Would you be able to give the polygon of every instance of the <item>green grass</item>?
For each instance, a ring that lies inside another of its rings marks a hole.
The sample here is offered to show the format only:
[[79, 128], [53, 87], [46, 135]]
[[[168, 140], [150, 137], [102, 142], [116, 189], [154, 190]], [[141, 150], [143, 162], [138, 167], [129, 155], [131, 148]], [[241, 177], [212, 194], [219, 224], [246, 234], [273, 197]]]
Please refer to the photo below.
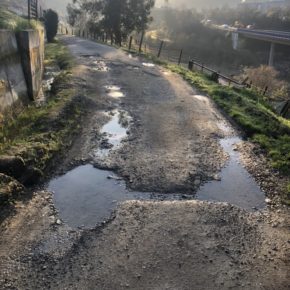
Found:
[[0, 9], [0, 29], [4, 29], [13, 31], [17, 32], [18, 31], [29, 29], [37, 29], [42, 28], [42, 25], [37, 21], [33, 21], [35, 20], [28, 21], [27, 19], [20, 17], [15, 14], [3, 9]]
[[57, 40], [56, 39], [53, 43], [49, 43], [46, 45], [45, 56], [45, 63], [47, 66], [51, 66], [56, 65], [62, 70], [67, 70], [72, 68], [74, 64], [74, 61], [67, 47], [63, 45]]
[[45, 62], [48, 63], [54, 62], [58, 63], [61, 58], [64, 69], [56, 79], [53, 88], [53, 95], [51, 95], [45, 104], [40, 107], [33, 103], [15, 118], [10, 120], [0, 127], [0, 155], [21, 156], [27, 164], [38, 168], [44, 170], [52, 158], [66, 146], [70, 143], [70, 136], [78, 130], [79, 126], [79, 121], [78, 119], [83, 112], [83, 108], [77, 102], [73, 103], [72, 99], [76, 94], [76, 90], [73, 84], [71, 72], [67, 69], [72, 66], [72, 58], [65, 47], [59, 43], [47, 45], [47, 52]]

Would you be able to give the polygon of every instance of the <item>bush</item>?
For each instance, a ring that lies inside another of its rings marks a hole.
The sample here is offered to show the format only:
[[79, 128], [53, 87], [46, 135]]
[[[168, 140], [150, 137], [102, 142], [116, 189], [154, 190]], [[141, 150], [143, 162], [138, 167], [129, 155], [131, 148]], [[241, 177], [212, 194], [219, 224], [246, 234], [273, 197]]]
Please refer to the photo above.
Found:
[[47, 38], [48, 42], [53, 42], [55, 36], [56, 36], [58, 28], [58, 21], [59, 23], [58, 15], [56, 12], [50, 9], [48, 10], [47, 10], [44, 16], [46, 32], [47, 34]]
[[243, 74], [241, 75], [241, 79], [248, 79], [248, 81], [252, 82], [253, 86], [263, 91], [267, 87], [269, 92], [271, 96], [270, 98], [274, 100], [283, 100], [288, 99], [288, 85], [286, 82], [279, 80], [279, 75], [278, 71], [274, 68], [266, 65], [262, 65], [256, 68], [245, 68]]

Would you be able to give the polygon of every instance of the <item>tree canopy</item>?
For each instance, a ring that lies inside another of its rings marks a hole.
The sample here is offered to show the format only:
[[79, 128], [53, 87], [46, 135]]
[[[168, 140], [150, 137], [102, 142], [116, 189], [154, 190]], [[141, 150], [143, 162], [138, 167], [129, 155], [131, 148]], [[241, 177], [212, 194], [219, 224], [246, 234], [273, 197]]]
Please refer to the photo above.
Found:
[[154, 6], [154, 0], [73, 0], [73, 4], [69, 5], [67, 10], [69, 17], [69, 21], [71, 25], [75, 25], [76, 21], [81, 14], [85, 12], [87, 15], [86, 28], [93, 32], [100, 31], [104, 32], [111, 37], [112, 40], [116, 43], [121, 44], [122, 40], [127, 38], [130, 33], [134, 31], [140, 32], [145, 30], [148, 24], [152, 19], [150, 15], [151, 10]]

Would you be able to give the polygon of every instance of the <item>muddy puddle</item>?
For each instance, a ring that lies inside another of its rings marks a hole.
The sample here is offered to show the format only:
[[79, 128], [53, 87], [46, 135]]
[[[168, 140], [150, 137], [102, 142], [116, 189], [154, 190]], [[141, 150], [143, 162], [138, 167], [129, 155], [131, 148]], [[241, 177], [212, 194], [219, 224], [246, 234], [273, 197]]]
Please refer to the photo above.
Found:
[[[242, 141], [239, 137], [236, 136], [232, 137], [228, 137], [220, 140], [220, 143], [225, 152], [229, 155], [229, 159], [226, 165], [216, 179], [203, 185], [196, 194], [196, 199], [210, 201], [227, 202], [251, 211], [254, 210], [262, 209], [266, 206], [265, 195], [253, 178], [240, 163], [240, 158], [239, 154], [236, 150], [235, 144], [236, 144]], [[226, 126], [223, 129], [228, 130]]]
[[99, 148], [94, 151], [94, 157], [104, 158], [112, 151], [117, 149], [121, 144], [121, 143], [127, 136], [127, 131], [131, 121], [131, 119], [126, 112], [116, 110], [109, 113], [110, 118], [111, 118], [109, 122], [103, 126], [100, 132], [102, 136], [101, 144]]
[[117, 177], [113, 172], [94, 168], [93, 165], [88, 164], [76, 168], [68, 172], [64, 175], [54, 179], [49, 183], [48, 188], [53, 193], [55, 206], [59, 212], [59, 217], [70, 226], [74, 228], [91, 228], [110, 218], [112, 212], [116, 209], [119, 202], [130, 200], [170, 200], [181, 199], [180, 195], [171, 194], [167, 195], [127, 191], [125, 182]]
[[105, 86], [105, 89], [108, 96], [114, 98], [120, 98], [124, 97], [124, 93], [121, 91], [121, 87], [114, 85], [107, 85], [109, 86]]
[[145, 67], [155, 67], [155, 64], [151, 63], [147, 63], [143, 62], [142, 65]]

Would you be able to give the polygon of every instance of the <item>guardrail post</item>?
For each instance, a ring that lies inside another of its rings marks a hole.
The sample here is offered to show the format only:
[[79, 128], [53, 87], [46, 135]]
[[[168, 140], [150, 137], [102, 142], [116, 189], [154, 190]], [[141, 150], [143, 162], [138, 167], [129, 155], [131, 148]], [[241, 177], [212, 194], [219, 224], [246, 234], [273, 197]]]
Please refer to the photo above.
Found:
[[183, 49], [181, 49], [178, 61], [178, 65], [182, 64], [181, 63], [183, 51]]
[[129, 45], [129, 49], [128, 47], [129, 51], [131, 51], [132, 43], [133, 38], [134, 37], [130, 36]]
[[190, 60], [188, 66], [188, 68], [191, 72], [193, 69], [193, 62], [194, 61]]
[[159, 58], [161, 55], [162, 50], [164, 42], [165, 41], [161, 41], [158, 53], [157, 57]]
[[142, 33], [140, 42], [139, 47], [139, 52], [140, 54], [142, 50], [142, 46], [145, 32], [143, 31]]
[[275, 47], [275, 43], [272, 42], [270, 48], [269, 62], [268, 64], [269, 66], [273, 66], [274, 65], [274, 61]]

